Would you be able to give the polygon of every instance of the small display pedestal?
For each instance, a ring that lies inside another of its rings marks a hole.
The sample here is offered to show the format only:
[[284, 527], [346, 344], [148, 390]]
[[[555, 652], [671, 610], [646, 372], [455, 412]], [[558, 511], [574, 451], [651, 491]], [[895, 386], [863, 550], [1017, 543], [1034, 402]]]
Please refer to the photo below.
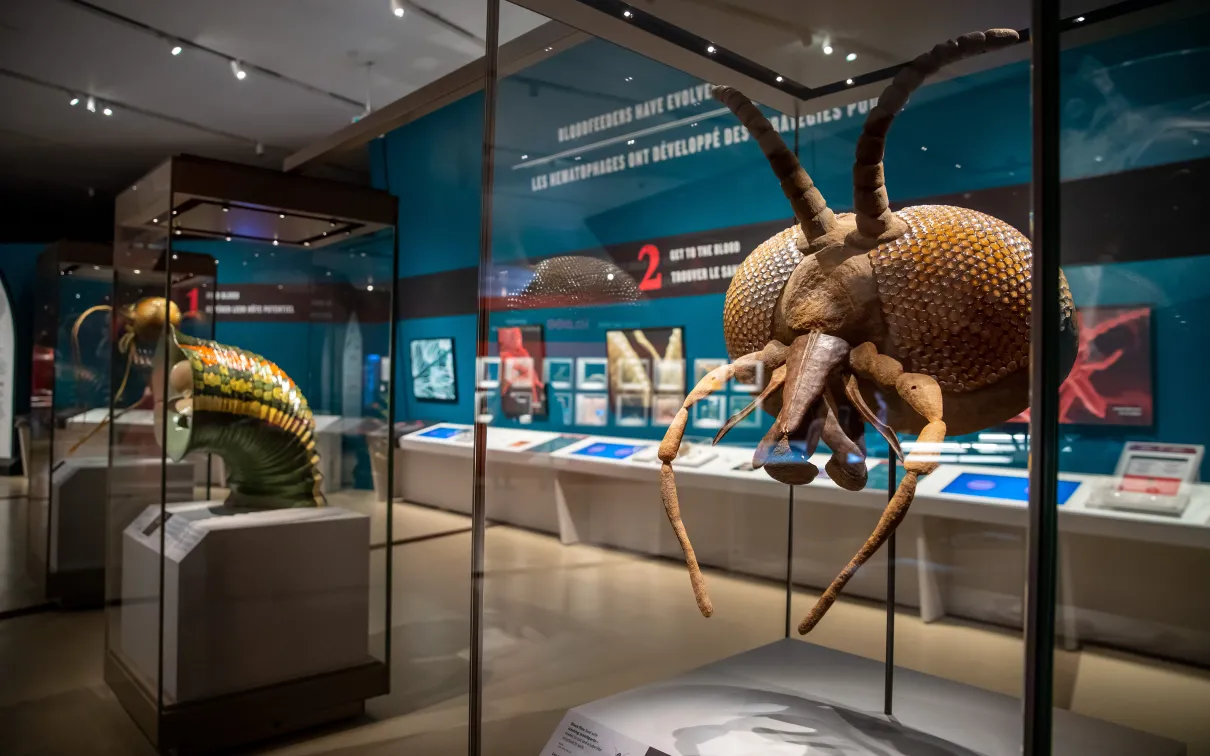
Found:
[[[369, 654], [370, 568], [367, 547], [370, 537], [370, 517], [338, 508], [234, 510], [212, 501], [169, 505], [165, 517], [158, 506], [148, 507], [122, 532], [122, 606], [116, 629], [119, 636], [107, 659], [106, 677], [124, 705], [160, 750], [221, 748], [361, 713], [365, 699], [387, 691], [387, 667]], [[162, 690], [162, 707], [156, 707], [157, 690]]]
[[[787, 638], [669, 679], [570, 709], [540, 756], [629, 753], [639, 756], [667, 756], [706, 752], [720, 756], [773, 756], [779, 754], [832, 753], [878, 756], [1016, 756], [1021, 752], [1020, 703], [1018, 699], [903, 669], [895, 668], [895, 718], [882, 715], [884, 668], [883, 663]], [[1069, 756], [1181, 756], [1187, 752], [1183, 744], [1056, 709], [1054, 723], [1054, 753]]]
[[[106, 457], [67, 458], [52, 474], [49, 498], [36, 498], [35, 505], [42, 509], [29, 521], [38, 532], [31, 532], [29, 558], [30, 574], [41, 574], [45, 569], [47, 598], [58, 601], [65, 608], [85, 608], [103, 606], [105, 596], [106, 514], [106, 493], [108, 489], [109, 463]], [[194, 499], [193, 465], [189, 463], [169, 463], [165, 483], [165, 498], [172, 503]], [[110, 501], [110, 516], [124, 523], [133, 520], [146, 505], [148, 496]], [[141, 464], [144, 468], [159, 467], [158, 459]], [[126, 474], [139, 474], [127, 467]]]

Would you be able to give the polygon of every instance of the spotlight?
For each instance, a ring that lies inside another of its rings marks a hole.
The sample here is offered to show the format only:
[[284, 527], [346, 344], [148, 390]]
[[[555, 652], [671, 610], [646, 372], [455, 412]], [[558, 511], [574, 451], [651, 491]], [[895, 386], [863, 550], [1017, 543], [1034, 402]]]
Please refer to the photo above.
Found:
[[113, 112], [112, 108], [106, 107], [102, 110], [104, 116], [112, 116]]
[[370, 285], [367, 285], [367, 291], [371, 292], [375, 289], [374, 288], [372, 284], [368, 284]]
[[921, 149], [922, 151], [926, 151], [928, 150], [927, 146], [923, 146], [922, 144]]
[[235, 78], [241, 81], [245, 79], [247, 74], [242, 68], [239, 62], [234, 59], [230, 61], [230, 67]]
[[275, 238], [272, 242], [273, 247], [274, 246], [278, 246], [279, 245], [279, 241], [276, 239]]
[[1085, 17], [1083, 16], [1079, 16], [1075, 18], [1075, 23], [1081, 23], [1085, 21]]
[[141, 274], [141, 270], [139, 269], [134, 269], [133, 272], [135, 275], [139, 275]]
[[229, 235], [227, 238], [227, 241], [231, 241], [231, 237]]
[[846, 61], [850, 62], [855, 61], [857, 57], [856, 53], [850, 53], [846, 55]]
[[633, 145], [635, 144], [635, 140], [634, 139], [630, 139], [627, 143], [629, 145]]
[[822, 52], [826, 55], [831, 55], [834, 51], [832, 45], [825, 43], [822, 48]]
[[95, 99], [91, 96], [89, 96], [86, 101], [86, 108], [89, 112], [94, 113], [96, 112], [96, 106]]
[[73, 97], [70, 101], [70, 106], [75, 106], [80, 102], [80, 98], [78, 97]]
[[633, 17], [633, 14], [631, 10], [626, 10], [623, 12], [623, 16], [628, 19]]
[[181, 53], [183, 48], [179, 45], [175, 45], [171, 50], [171, 55], [175, 56], [179, 56]]
[[226, 205], [222, 206], [222, 212], [226, 213], [230, 211], [228, 210], [231, 209], [227, 206]]
[[279, 213], [279, 218], [282, 219], [283, 219], [286, 217], [284, 213], [280, 214]]
[[711, 45], [707, 47], [707, 53], [711, 54], [715, 54], [716, 50], [715, 46]]
[[403, 18], [405, 14], [405, 9], [401, 0], [391, 0], [391, 8], [393, 15], [399, 18]]
[[779, 83], [783, 82], [784, 81], [783, 77], [779, 75], [779, 76], [776, 77], [776, 82]]
[[303, 244], [304, 247], [308, 247], [310, 246], [310, 242], [308, 241], [304, 241]]
[[955, 166], [956, 169], [960, 169], [962, 167], [961, 164], [956, 163]]
[[521, 157], [522, 160], [524, 160], [528, 159], [528, 155], [527, 154], [523, 154]]
[[847, 85], [852, 85], [853, 83], [853, 79], [851, 78], [845, 80]]

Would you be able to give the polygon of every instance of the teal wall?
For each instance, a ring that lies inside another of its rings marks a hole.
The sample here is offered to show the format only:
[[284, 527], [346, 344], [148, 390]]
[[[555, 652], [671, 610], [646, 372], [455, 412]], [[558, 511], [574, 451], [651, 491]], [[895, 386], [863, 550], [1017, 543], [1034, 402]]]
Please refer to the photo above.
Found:
[[0, 272], [8, 289], [14, 312], [14, 324], [16, 333], [15, 358], [14, 412], [18, 415], [28, 412], [29, 406], [33, 311], [35, 295], [37, 257], [47, 244], [0, 244]]

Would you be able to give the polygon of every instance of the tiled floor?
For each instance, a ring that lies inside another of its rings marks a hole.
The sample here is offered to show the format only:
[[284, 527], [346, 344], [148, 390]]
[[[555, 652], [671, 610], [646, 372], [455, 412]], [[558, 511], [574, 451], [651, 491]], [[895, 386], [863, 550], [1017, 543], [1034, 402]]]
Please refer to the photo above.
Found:
[[[504, 526], [488, 529], [484, 693], [484, 754], [535, 756], [567, 707], [665, 677], [783, 636], [784, 594], [778, 585], [714, 573], [709, 576], [718, 614], [707, 621], [695, 611], [682, 565], [584, 545], [563, 546], [553, 537]], [[370, 701], [364, 719], [253, 750], [279, 756], [374, 756], [390, 754], [466, 754], [470, 537], [463, 516], [407, 505], [395, 505], [394, 585], [392, 694]], [[147, 754], [152, 752], [101, 682], [103, 627], [101, 614], [51, 612], [0, 621], [0, 753], [21, 755]], [[1089, 648], [1077, 653], [1059, 652], [1055, 684], [1060, 706], [1190, 743], [1192, 755], [1210, 756], [1210, 672]], [[1020, 691], [1023, 649], [1017, 633], [947, 621], [926, 625], [906, 613], [898, 616], [897, 661], [904, 666], [1010, 694]], [[842, 600], [812, 638], [815, 643], [881, 659], [884, 616], [879, 606]], [[385, 508], [348, 496], [339, 502], [375, 515], [375, 539], [384, 536]], [[374, 550], [377, 579], [383, 578], [386, 548]]]

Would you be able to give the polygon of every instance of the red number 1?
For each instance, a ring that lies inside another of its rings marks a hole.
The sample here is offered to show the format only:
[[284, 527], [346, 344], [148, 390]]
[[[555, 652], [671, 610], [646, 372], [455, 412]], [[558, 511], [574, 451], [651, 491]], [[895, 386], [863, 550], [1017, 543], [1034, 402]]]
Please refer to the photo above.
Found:
[[195, 287], [188, 291], [186, 295], [189, 302], [189, 311], [186, 315], [196, 315], [198, 312], [199, 294], [198, 289]]
[[638, 255], [638, 259], [641, 260], [648, 257], [648, 267], [645, 275], [639, 285], [639, 291], [657, 290], [662, 288], [662, 273], [656, 273], [659, 263], [660, 253], [657, 247], [651, 244], [647, 244], [641, 248]]

